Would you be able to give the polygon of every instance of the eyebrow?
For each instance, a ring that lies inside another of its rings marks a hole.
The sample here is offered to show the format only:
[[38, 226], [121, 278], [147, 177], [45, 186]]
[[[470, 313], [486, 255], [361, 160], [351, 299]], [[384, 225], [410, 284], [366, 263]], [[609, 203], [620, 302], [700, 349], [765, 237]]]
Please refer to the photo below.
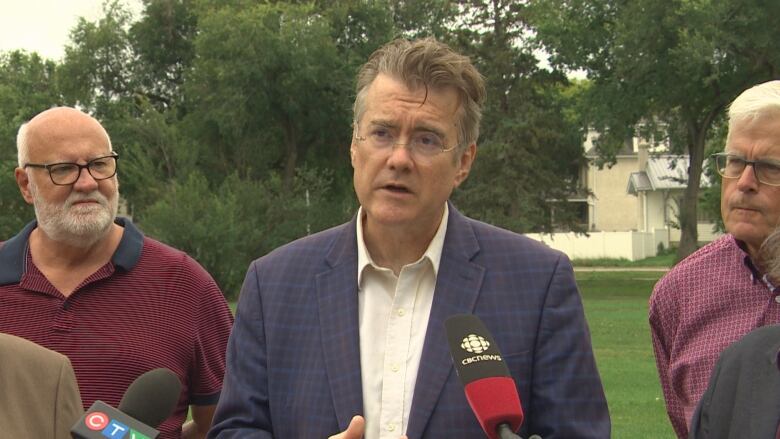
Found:
[[[435, 127], [424, 122], [421, 122], [416, 124], [413, 128], [413, 132], [429, 132], [433, 133], [442, 139], [446, 139], [446, 135], [442, 131], [441, 129]], [[374, 119], [369, 121], [368, 122], [368, 126], [376, 125], [388, 128], [392, 128], [397, 129], [398, 123], [388, 119]]]
[[[760, 157], [754, 161], [761, 162], [775, 164], [775, 165], [780, 164], [780, 157]], [[726, 154], [741, 160], [748, 160], [744, 154], [740, 154], [733, 152], [729, 151], [725, 151]]]

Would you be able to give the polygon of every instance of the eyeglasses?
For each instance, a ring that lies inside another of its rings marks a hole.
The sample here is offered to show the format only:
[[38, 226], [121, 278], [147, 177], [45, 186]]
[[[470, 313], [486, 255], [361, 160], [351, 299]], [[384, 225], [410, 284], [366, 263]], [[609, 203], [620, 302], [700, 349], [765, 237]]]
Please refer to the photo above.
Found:
[[408, 143], [399, 143], [398, 138], [389, 128], [381, 126], [371, 127], [369, 133], [365, 136], [356, 136], [357, 141], [364, 141], [375, 150], [381, 150], [385, 151], [393, 149], [397, 145], [406, 146], [413, 154], [425, 157], [431, 157], [441, 153], [445, 153], [455, 149], [457, 145], [449, 147], [445, 146], [440, 136], [432, 132], [423, 132], [415, 133], [411, 138]]
[[48, 171], [51, 181], [56, 185], [70, 185], [75, 183], [78, 179], [82, 171], [85, 167], [94, 180], [98, 181], [107, 179], [113, 177], [117, 171], [117, 166], [118, 154], [114, 154], [93, 159], [83, 165], [76, 163], [66, 162], [47, 164], [26, 163], [23, 168], [31, 167], [36, 168], [42, 168]]
[[737, 155], [726, 153], [717, 153], [709, 157], [714, 163], [717, 171], [723, 178], [734, 179], [739, 178], [742, 174], [747, 165], [751, 165], [756, 179], [761, 183], [771, 186], [780, 186], [780, 161], [763, 159], [757, 160], [748, 160]]

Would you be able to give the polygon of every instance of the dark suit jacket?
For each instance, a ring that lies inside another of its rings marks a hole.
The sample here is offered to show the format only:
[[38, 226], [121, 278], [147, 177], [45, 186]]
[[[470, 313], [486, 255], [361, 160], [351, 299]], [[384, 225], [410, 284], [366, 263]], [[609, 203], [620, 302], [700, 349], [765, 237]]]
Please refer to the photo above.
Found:
[[0, 334], [0, 438], [30, 438], [63, 439], [70, 438], [70, 429], [79, 419], [83, 413], [83, 409], [74, 372], [67, 357], [21, 338], [6, 334]]
[[777, 362], [780, 345], [780, 326], [766, 326], [752, 331], [723, 351], [711, 376], [708, 387], [697, 407], [692, 419], [689, 439], [739, 438], [744, 439], [775, 439], [780, 419], [780, 373]]
[[[477, 438], [485, 436], [469, 407], [452, 363], [443, 323], [448, 316], [470, 312], [480, 317], [494, 336], [515, 379], [526, 416], [520, 435], [540, 434], [544, 438], [608, 438], [611, 432], [606, 402], [592, 352], [589, 333], [570, 263], [564, 255], [522, 236], [464, 217], [450, 204], [450, 216], [406, 434], [411, 438]], [[346, 428], [352, 416], [363, 412], [359, 345], [356, 218], [349, 223], [291, 243], [251, 263], [240, 297], [237, 315], [228, 349], [228, 369], [210, 438], [325, 438]]]

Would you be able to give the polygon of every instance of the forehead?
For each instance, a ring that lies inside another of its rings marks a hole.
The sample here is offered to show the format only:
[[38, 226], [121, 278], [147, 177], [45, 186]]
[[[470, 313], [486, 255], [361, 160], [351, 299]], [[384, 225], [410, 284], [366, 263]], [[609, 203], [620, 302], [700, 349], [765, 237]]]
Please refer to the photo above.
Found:
[[29, 122], [27, 126], [26, 140], [28, 148], [28, 155], [31, 161], [52, 159], [69, 160], [87, 159], [99, 155], [107, 154], [110, 150], [109, 140], [104, 129], [96, 120], [85, 114], [73, 110], [54, 112], [49, 114], [43, 113]]
[[426, 87], [422, 85], [411, 88], [399, 80], [384, 74], [379, 74], [369, 87], [366, 96], [366, 114], [362, 115], [364, 120], [366, 116], [373, 117], [396, 118], [410, 118], [454, 124], [459, 113], [460, 106], [458, 93], [454, 87]]
[[727, 149], [732, 150], [745, 150], [758, 148], [765, 151], [770, 151], [780, 153], [780, 113], [770, 114], [759, 117], [732, 122], [729, 127]]

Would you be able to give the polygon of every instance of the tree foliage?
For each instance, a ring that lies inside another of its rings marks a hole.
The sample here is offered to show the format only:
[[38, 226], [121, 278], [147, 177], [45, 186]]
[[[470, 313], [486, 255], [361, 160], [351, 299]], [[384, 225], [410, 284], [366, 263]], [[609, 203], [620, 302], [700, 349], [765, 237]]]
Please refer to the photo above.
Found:
[[688, 153], [690, 157], [689, 179], [680, 213], [682, 236], [678, 256], [685, 256], [697, 248], [696, 213], [705, 146], [711, 138], [711, 128], [726, 106], [740, 92], [751, 85], [779, 77], [780, 55], [770, 42], [776, 41], [780, 33], [770, 17], [777, 15], [780, 4], [761, 0], [744, 0], [737, 2], [726, 0], [640, 0], [628, 2], [612, 0], [540, 0], [531, 3], [531, 19], [540, 42], [547, 50], [554, 65], [586, 71], [592, 83], [587, 99], [591, 111], [588, 118], [589, 125], [603, 134], [598, 147], [601, 154], [610, 159], [626, 137], [638, 133], [658, 139], [668, 138], [672, 146]]
[[[574, 224], [560, 209], [552, 218], [550, 205], [566, 199], [572, 188], [581, 158], [581, 131], [575, 114], [580, 89], [569, 85], [563, 75], [539, 68], [534, 48], [528, 44], [527, 9], [523, 3], [504, 1], [341, 0], [295, 1], [214, 0], [144, 0], [141, 16], [134, 18], [120, 0], [107, 0], [103, 16], [93, 22], [81, 18], [73, 29], [63, 62], [56, 64], [25, 54], [2, 54], [0, 69], [0, 136], [10, 142], [19, 124], [52, 104], [76, 105], [96, 116], [108, 130], [120, 158], [120, 189], [134, 219], [145, 232], [191, 254], [208, 269], [228, 295], [236, 294], [249, 261], [293, 239], [345, 221], [356, 211], [348, 152], [351, 139], [351, 109], [356, 71], [375, 49], [395, 37], [435, 36], [470, 56], [487, 79], [488, 97], [475, 169], [463, 189], [456, 194], [456, 203], [465, 213], [519, 231], [544, 230]], [[14, 234], [31, 215], [29, 207], [21, 204], [6, 208], [19, 221], [0, 222], [4, 237]], [[3, 200], [21, 200], [13, 183], [0, 187]], [[3, 145], [9, 155], [14, 149]]]
[[56, 67], [54, 62], [42, 59], [38, 54], [19, 51], [0, 53], [0, 213], [0, 236], [7, 237], [15, 235], [24, 224], [34, 218], [33, 210], [21, 197], [14, 176], [14, 170], [17, 164], [16, 135], [20, 125], [36, 114], [48, 108], [63, 103], [57, 82]]
[[[530, 45], [525, 43], [527, 27], [522, 3], [501, 0], [483, 1], [473, 0], [463, 4], [466, 20], [455, 43], [471, 56], [487, 80], [488, 98], [483, 119], [478, 157], [471, 176], [455, 199], [463, 210], [480, 219], [520, 232], [540, 231], [551, 232], [558, 228], [578, 230], [578, 222], [564, 201], [576, 190], [576, 179], [582, 159], [582, 134], [574, 118], [566, 115], [577, 101], [566, 94], [568, 83], [564, 75], [541, 69]], [[555, 203], [558, 213], [553, 217], [552, 208]]]

